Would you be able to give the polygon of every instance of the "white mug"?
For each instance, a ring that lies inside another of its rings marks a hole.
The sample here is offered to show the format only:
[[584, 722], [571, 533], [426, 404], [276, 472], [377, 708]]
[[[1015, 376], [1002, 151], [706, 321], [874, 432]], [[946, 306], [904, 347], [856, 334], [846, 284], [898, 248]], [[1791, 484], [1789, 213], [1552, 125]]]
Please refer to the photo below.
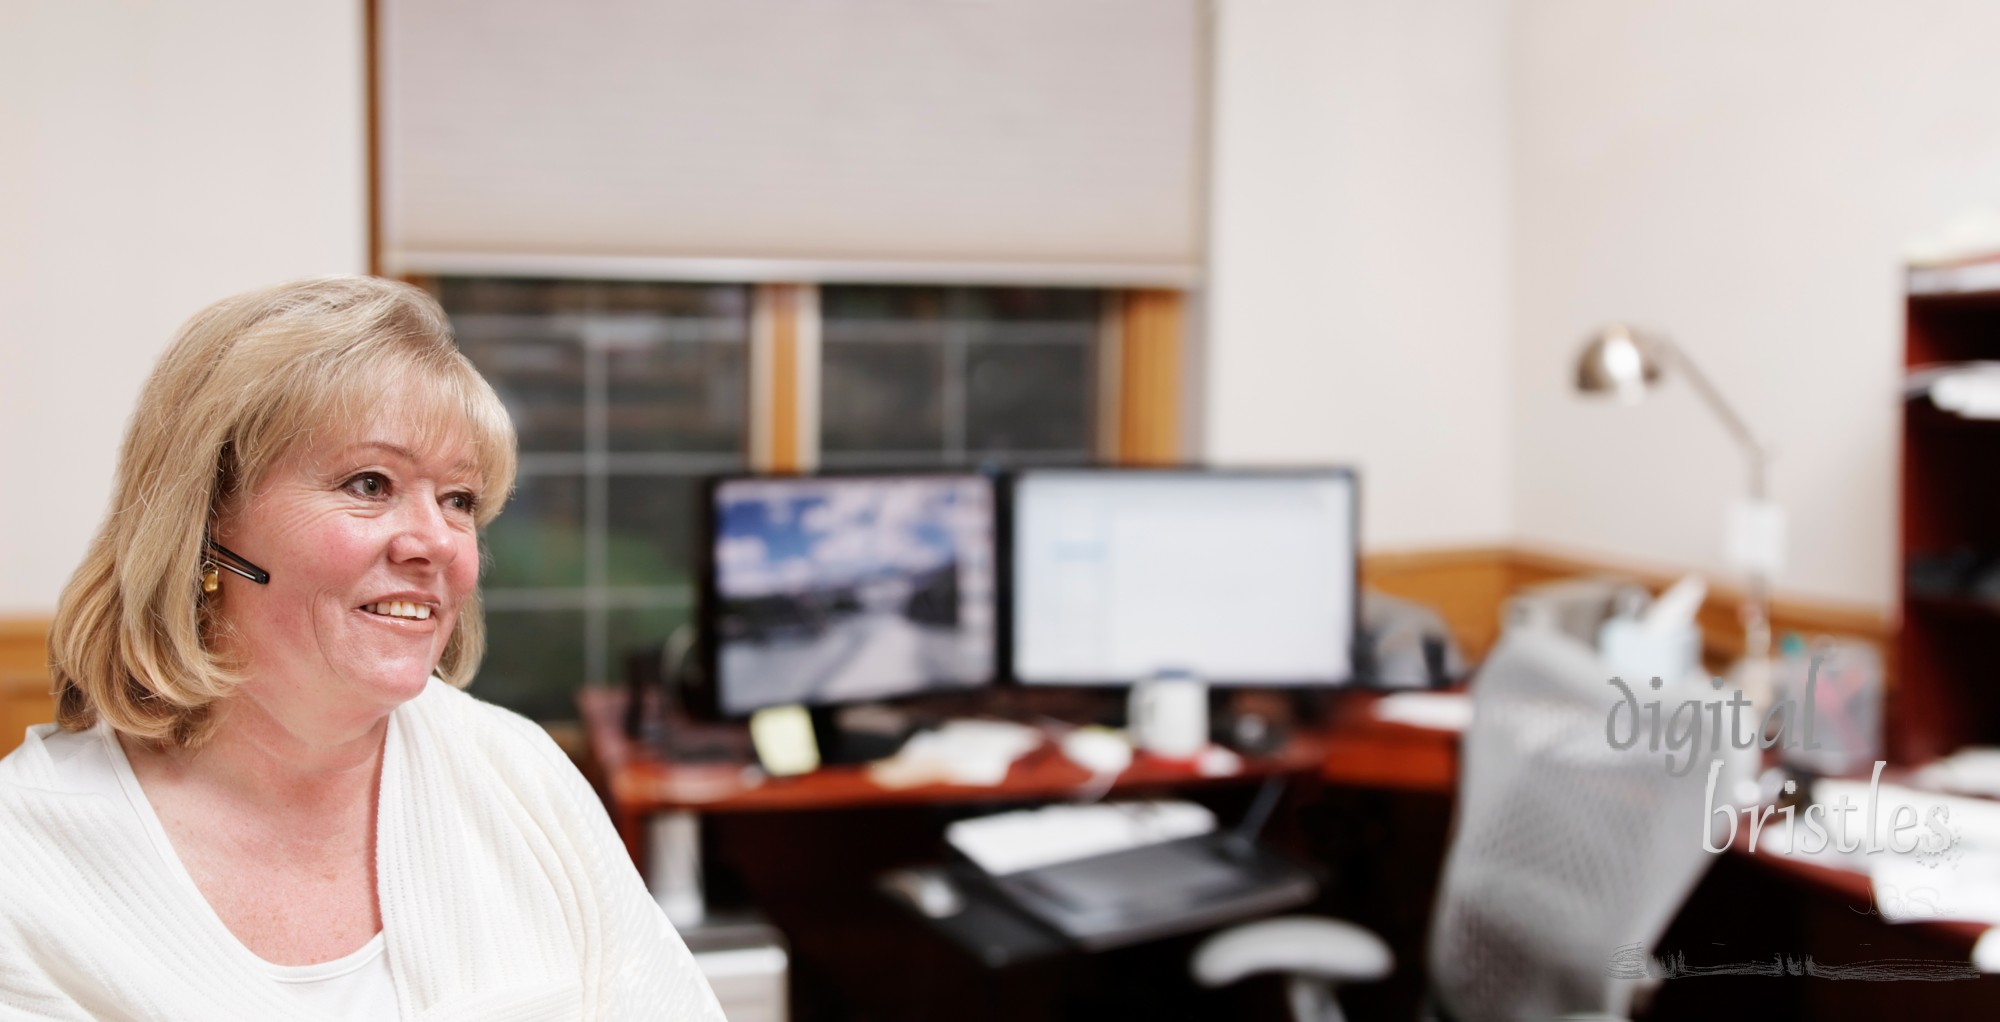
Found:
[[1179, 759], [1192, 758], [1208, 745], [1207, 689], [1203, 681], [1186, 675], [1164, 675], [1137, 683], [1131, 690], [1128, 703], [1128, 728], [1137, 747], [1164, 757]]

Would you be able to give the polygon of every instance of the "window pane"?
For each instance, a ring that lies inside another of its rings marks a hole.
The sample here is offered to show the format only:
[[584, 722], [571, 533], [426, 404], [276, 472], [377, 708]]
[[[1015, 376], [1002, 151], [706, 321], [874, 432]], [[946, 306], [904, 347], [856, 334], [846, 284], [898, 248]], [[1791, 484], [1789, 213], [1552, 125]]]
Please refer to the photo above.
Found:
[[625, 676], [625, 658], [629, 653], [652, 647], [663, 645], [673, 630], [691, 619], [691, 603], [682, 605], [624, 608], [613, 610], [608, 619], [608, 645], [611, 652], [608, 682], [622, 681]]
[[1101, 303], [1101, 292], [1091, 289], [1067, 288], [966, 288], [964, 300], [967, 318], [984, 321], [1085, 325], [1094, 333]]
[[737, 322], [650, 318], [648, 335], [622, 341], [607, 348], [607, 447], [614, 452], [737, 452], [747, 433], [748, 320]]
[[1040, 340], [1018, 343], [972, 343], [967, 358], [968, 385], [967, 444], [976, 457], [981, 452], [1087, 451], [1090, 446], [1094, 380], [1094, 334], [1078, 340]]
[[820, 289], [821, 315], [828, 324], [852, 320], [905, 322], [940, 321], [946, 317], [952, 290], [941, 287], [892, 286], [834, 286]]
[[1087, 460], [1094, 447], [1101, 292], [1071, 288], [961, 288], [868, 286], [822, 288], [821, 461], [830, 468]]
[[576, 719], [574, 694], [584, 678], [585, 663], [585, 620], [583, 611], [550, 609], [489, 611], [486, 612], [488, 651], [470, 691], [482, 699], [493, 702], [539, 720]]
[[581, 313], [590, 298], [584, 285], [560, 282], [447, 280], [440, 283], [439, 292], [460, 347], [492, 385], [511, 415], [524, 453], [579, 453], [585, 448], [584, 353], [580, 345]]
[[485, 541], [490, 560], [484, 583], [490, 589], [525, 587], [577, 587], [585, 584], [585, 484], [582, 475], [524, 476], [517, 481], [516, 492], [501, 513], [486, 530]]
[[578, 313], [587, 306], [592, 285], [584, 281], [498, 278], [441, 278], [436, 286], [439, 299], [450, 315], [487, 315], [547, 316], [562, 313]]
[[698, 525], [699, 480], [685, 476], [632, 477], [612, 477], [608, 483], [608, 530], [606, 556], [606, 580], [612, 586], [656, 586], [692, 584], [692, 561]]
[[910, 343], [869, 337], [865, 326], [834, 332], [828, 322], [822, 341], [822, 449], [827, 452], [860, 451], [878, 452], [939, 451], [946, 443], [942, 398], [943, 348], [938, 340]]

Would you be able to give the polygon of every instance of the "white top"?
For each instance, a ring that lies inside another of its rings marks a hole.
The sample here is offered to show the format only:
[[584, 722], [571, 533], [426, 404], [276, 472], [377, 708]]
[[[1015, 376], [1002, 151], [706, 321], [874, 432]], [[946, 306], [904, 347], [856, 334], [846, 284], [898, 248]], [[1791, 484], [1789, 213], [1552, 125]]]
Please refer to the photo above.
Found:
[[[56, 731], [42, 737], [60, 786], [102, 797], [130, 812], [130, 822], [146, 832], [150, 845], [168, 871], [200, 895], [138, 781], [123, 750], [108, 725], [102, 722], [86, 732], [71, 733]], [[282, 966], [263, 960], [245, 947], [242, 953], [281, 990], [318, 1011], [342, 1019], [384, 1019], [396, 1017], [396, 993], [380, 931], [363, 946], [337, 959], [304, 966]]]
[[276, 967], [251, 954], [214, 914], [180, 864], [114, 741], [100, 731], [66, 736], [48, 724], [30, 729], [25, 742], [0, 767], [0, 1019], [322, 1019], [372, 1018], [498, 1020], [667, 1018], [722, 1022], [722, 1013], [691, 957], [643, 885], [594, 792], [539, 726], [435, 681], [390, 717], [378, 803], [377, 882], [384, 931], [351, 956], [309, 967]]

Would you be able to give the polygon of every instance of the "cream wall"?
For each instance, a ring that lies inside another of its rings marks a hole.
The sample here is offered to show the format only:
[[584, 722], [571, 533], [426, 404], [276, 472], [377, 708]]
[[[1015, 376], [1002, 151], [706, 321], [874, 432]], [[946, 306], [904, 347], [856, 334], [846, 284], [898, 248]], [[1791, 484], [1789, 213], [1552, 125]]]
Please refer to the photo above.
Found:
[[[1196, 453], [1220, 463], [1350, 461], [1364, 469], [1366, 539], [1376, 548], [1523, 540], [1616, 558], [1721, 571], [1720, 506], [1741, 484], [1735, 453], [1682, 385], [1643, 410], [1588, 406], [1565, 392], [1576, 339], [1595, 322], [1621, 316], [1672, 331], [1778, 446], [1774, 485], [1794, 524], [1786, 591], [1886, 607], [1893, 589], [1894, 405], [1900, 335], [1898, 260], [1902, 243], [1971, 205], [2000, 203], [2000, 70], [1982, 45], [2000, 29], [2000, 7], [1974, 0], [1878, 5], [1706, 0], [1342, 0], [1216, 0], [1210, 290], [1203, 310]], [[18, 490], [0, 505], [0, 613], [47, 613], [104, 507], [117, 439], [144, 372], [174, 326], [205, 301], [260, 282], [365, 267], [360, 0], [277, 5], [227, 0], [167, 4], [0, 1], [0, 337], [0, 471]]]
[[1507, 4], [1493, 0], [1218, 0], [1214, 82], [1210, 288], [1205, 322], [1201, 454], [1215, 463], [1341, 462], [1360, 466], [1365, 542], [1372, 548], [1494, 542], [1511, 533], [1509, 286]]
[[1772, 487], [1791, 517], [1790, 562], [1779, 591], [1887, 608], [1894, 593], [1897, 406], [1901, 343], [1901, 246], [1971, 206], [2000, 204], [2000, 67], [1990, 41], [2000, 37], [2000, 6], [1981, 0], [1926, 0], [1887, 4], [1784, 0], [1520, 0], [1513, 27], [1513, 525], [1527, 541], [1659, 564], [1722, 570], [1722, 504], [1745, 487], [1739, 454], [1685, 384], [1672, 384], [1645, 408], [1588, 405], [1568, 395], [1569, 371], [1582, 334], [1602, 320], [1626, 318], [1673, 334], [1777, 450]]
[[0, 614], [48, 614], [106, 507], [117, 445], [144, 375], [176, 326], [206, 302], [249, 287], [303, 275], [366, 270], [362, 23], [360, 0], [177, 0], [173, 3], [0, 0], [0, 237], [0, 475], [12, 490], [0, 504]]

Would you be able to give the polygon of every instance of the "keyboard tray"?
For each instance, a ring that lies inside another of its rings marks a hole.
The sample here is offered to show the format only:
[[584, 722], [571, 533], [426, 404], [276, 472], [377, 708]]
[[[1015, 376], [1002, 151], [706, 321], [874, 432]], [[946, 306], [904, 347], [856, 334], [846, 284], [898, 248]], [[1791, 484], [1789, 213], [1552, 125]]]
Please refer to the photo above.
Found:
[[1052, 927], [1085, 950], [1104, 950], [1230, 923], [1310, 902], [1318, 890], [1312, 875], [1283, 859], [1223, 832], [1174, 840], [987, 878], [988, 883], [1027, 914]]

